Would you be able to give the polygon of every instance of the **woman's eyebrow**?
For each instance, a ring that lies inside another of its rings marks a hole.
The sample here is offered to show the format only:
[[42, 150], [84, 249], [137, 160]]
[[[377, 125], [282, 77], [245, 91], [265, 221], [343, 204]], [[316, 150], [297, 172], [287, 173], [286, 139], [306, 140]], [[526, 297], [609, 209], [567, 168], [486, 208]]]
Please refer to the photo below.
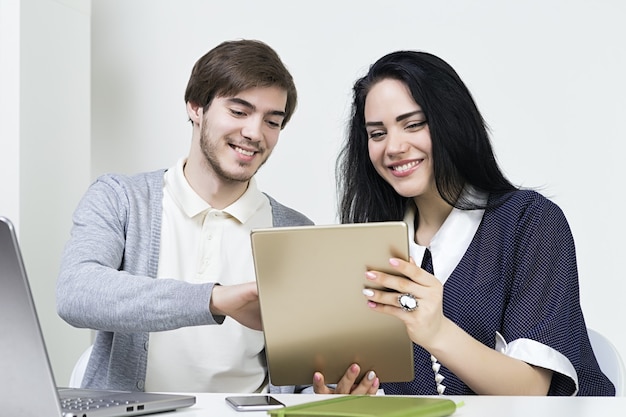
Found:
[[[395, 120], [398, 122], [406, 119], [414, 115], [420, 114], [424, 114], [422, 110], [418, 110], [414, 111], [397, 116]], [[365, 123], [365, 126], [384, 126], [383, 122], [379, 121], [371, 121]]]
[[400, 115], [396, 117], [396, 121], [398, 121], [398, 122], [406, 119], [410, 117], [422, 113], [420, 114], [424, 114], [422, 110], [417, 110], [412, 112], [411, 112]]

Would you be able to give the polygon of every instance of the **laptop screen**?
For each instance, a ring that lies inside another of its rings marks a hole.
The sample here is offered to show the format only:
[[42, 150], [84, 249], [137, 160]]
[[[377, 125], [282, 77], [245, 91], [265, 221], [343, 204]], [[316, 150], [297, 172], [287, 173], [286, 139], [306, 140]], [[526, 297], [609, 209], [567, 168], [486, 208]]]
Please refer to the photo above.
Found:
[[3, 401], [3, 415], [11, 415], [24, 417], [57, 416], [61, 415], [55, 382], [53, 377], [26, 275], [13, 225], [5, 218], [0, 217], [0, 335], [0, 385]]
[[[62, 416], [60, 396], [53, 375], [14, 228], [8, 219], [0, 217], [0, 385], [2, 391], [3, 415], [25, 417], [58, 417]], [[66, 416], [78, 415], [88, 417], [132, 416], [173, 410], [194, 405], [196, 400], [194, 395], [73, 389], [60, 389]], [[91, 399], [78, 405], [75, 403], [78, 397]], [[102, 407], [95, 407], [88, 403], [106, 404]]]

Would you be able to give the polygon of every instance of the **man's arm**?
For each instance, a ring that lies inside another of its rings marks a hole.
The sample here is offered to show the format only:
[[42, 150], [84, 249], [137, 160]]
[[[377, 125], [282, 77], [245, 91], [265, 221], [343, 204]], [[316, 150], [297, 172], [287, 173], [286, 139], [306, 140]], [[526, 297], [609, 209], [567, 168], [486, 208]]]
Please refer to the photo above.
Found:
[[101, 330], [126, 332], [167, 330], [186, 326], [215, 324], [216, 320], [208, 309], [214, 283], [192, 284], [174, 279], [155, 279], [158, 265], [158, 257], [160, 218], [160, 194], [154, 197], [156, 187], [150, 188], [149, 181], [107, 176], [95, 182], [86, 193], [75, 212], [71, 237], [64, 250], [57, 286], [57, 307], [59, 315], [73, 326]]

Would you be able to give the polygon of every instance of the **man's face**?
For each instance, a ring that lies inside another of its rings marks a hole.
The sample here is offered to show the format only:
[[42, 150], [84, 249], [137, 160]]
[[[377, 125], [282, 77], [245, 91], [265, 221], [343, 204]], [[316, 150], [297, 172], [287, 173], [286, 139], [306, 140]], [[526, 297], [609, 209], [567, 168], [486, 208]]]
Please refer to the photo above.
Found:
[[256, 87], [241, 92], [231, 97], [215, 97], [202, 117], [200, 147], [210, 169], [223, 180], [230, 182], [247, 182], [267, 160], [277, 142], [285, 114], [287, 95], [286, 91], [277, 87]]

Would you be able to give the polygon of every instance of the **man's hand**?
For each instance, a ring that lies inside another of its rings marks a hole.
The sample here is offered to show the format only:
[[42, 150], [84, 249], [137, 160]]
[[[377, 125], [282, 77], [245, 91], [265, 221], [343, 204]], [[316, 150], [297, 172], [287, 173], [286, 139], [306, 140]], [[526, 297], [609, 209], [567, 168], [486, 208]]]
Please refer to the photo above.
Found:
[[245, 326], [255, 330], [262, 330], [260, 311], [256, 281], [242, 284], [225, 286], [215, 285], [211, 297], [209, 308], [213, 315], [219, 315], [228, 316]]

